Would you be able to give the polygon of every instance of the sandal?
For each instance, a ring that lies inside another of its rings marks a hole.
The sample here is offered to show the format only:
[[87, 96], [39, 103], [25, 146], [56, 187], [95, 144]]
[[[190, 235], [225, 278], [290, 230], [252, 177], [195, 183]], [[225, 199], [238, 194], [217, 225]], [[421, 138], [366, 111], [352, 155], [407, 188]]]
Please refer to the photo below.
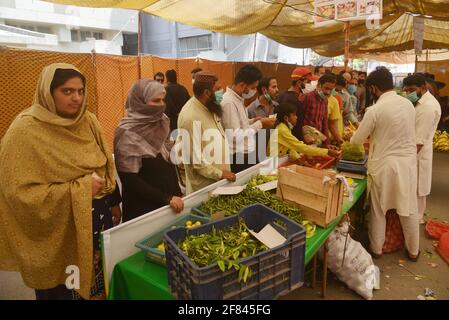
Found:
[[377, 254], [372, 251], [370, 247], [368, 250], [367, 250], [370, 255], [375, 259], [380, 259], [382, 256], [382, 254]]
[[419, 249], [418, 255], [417, 253], [416, 257], [414, 257], [409, 253], [407, 249], [406, 250], [407, 257], [410, 261], [415, 262], [417, 262], [421, 252]]

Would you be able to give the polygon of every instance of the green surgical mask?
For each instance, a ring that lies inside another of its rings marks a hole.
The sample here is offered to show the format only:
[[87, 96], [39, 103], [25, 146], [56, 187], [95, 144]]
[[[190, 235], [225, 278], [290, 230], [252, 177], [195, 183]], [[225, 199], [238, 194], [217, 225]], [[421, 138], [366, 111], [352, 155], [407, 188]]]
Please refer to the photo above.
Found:
[[288, 121], [287, 120], [287, 125], [291, 131], [292, 129], [293, 131], [294, 126]]
[[337, 96], [337, 93], [335, 89], [333, 89], [331, 95], [333, 96]]
[[419, 98], [416, 91], [413, 91], [413, 92], [407, 95], [407, 99], [409, 99], [414, 105], [419, 99]]
[[223, 96], [224, 94], [223, 89], [221, 89], [215, 92], [215, 98], [217, 103], [220, 104], [221, 104], [222, 100], [223, 100]]
[[270, 102], [272, 101], [272, 99], [269, 93], [266, 93], [264, 96], [267, 101]]

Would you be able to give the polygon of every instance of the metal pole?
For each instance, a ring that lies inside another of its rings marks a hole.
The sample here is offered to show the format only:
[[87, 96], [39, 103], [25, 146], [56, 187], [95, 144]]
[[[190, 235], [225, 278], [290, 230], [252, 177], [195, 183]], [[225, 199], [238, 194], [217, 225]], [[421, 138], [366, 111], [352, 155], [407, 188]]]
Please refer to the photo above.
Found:
[[138, 62], [138, 79], [141, 79], [141, 54], [140, 56], [141, 48], [141, 13], [139, 10], [138, 15], [138, 40], [137, 38], [138, 44], [137, 43], [138, 48], [137, 50]]
[[253, 50], [253, 63], [255, 60], [256, 49], [257, 37], [257, 33], [255, 33], [255, 36]]
[[345, 22], [344, 33], [345, 31], [345, 36], [344, 45], [345, 43], [344, 50], [345, 48], [344, 55], [344, 66], [345, 70], [347, 70], [349, 62], [349, 56], [350, 50], [349, 52], [350, 46], [350, 22]]

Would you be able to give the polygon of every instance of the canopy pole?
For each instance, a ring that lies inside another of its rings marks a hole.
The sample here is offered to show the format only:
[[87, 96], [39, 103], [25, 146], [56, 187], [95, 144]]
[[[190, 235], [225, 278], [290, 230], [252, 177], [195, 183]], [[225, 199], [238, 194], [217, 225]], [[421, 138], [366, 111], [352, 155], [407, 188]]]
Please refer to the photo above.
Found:
[[138, 64], [138, 77], [139, 81], [142, 77], [141, 76], [141, 53], [140, 55], [141, 49], [141, 13], [139, 10], [138, 15], [138, 33], [137, 46]]
[[345, 33], [344, 48], [345, 49], [344, 54], [344, 67], [346, 71], [348, 68], [349, 61], [350, 47], [350, 22], [345, 22], [344, 33]]
[[256, 31], [255, 36], [253, 50], [253, 62], [255, 61], [256, 49], [257, 37], [257, 33]]
[[418, 72], [417, 71], [418, 59], [418, 55], [415, 54], [415, 68], [414, 73]]

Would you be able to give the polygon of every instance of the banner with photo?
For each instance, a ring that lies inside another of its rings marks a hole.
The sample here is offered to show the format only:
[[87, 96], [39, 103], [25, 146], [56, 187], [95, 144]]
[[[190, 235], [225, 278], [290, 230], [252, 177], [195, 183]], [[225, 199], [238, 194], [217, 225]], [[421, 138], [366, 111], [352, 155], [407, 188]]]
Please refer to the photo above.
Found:
[[337, 21], [370, 20], [378, 20], [382, 19], [383, 0], [335, 0], [331, 1], [327, 0], [315, 0], [315, 5], [314, 10], [315, 14], [314, 21], [316, 26], [321, 26], [334, 23]]

